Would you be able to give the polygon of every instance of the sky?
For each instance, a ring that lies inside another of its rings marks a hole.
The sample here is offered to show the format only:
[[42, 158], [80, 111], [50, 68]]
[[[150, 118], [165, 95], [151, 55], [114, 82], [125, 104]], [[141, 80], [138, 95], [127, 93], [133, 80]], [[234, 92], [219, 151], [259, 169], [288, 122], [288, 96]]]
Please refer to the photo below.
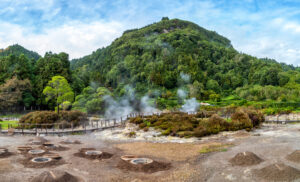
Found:
[[69, 54], [71, 59], [81, 57], [90, 54], [97, 49], [107, 46], [114, 40], [122, 35], [123, 32], [128, 29], [139, 28], [152, 23], [160, 21], [162, 17], [176, 18], [191, 21], [206, 29], [215, 31], [220, 34], [230, 39], [234, 48], [240, 52], [246, 53], [261, 58], [267, 57], [285, 63], [300, 66], [300, 0], [100, 0], [0, 0], [0, 48], [5, 48], [10, 45], [17, 44], [21, 45], [30, 50], [36, 51], [43, 56], [48, 50], [55, 53], [64, 52]]

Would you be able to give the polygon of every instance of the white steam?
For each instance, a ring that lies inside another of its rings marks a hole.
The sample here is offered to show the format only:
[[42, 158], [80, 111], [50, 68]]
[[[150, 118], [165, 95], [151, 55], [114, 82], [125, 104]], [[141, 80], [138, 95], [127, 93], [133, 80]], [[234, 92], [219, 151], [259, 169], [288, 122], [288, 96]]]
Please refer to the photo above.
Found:
[[[197, 98], [193, 98], [187, 99], [188, 97], [188, 92], [181, 88], [180, 87], [177, 91], [177, 95], [182, 101], [183, 99], [184, 104], [181, 106], [180, 111], [185, 112], [195, 112], [199, 109], [200, 105], [196, 99]], [[185, 82], [183, 83], [186, 84], [190, 83], [190, 76], [187, 74], [181, 72], [180, 75], [181, 79]]]
[[142, 112], [145, 113], [149, 113], [158, 112], [159, 110], [154, 107], [150, 105], [149, 97], [148, 96], [144, 96], [143, 98], [142, 96], [140, 107]]
[[197, 98], [190, 98], [192, 99], [185, 100], [185, 104], [183, 105], [182, 106], [180, 110], [180, 111], [185, 112], [195, 112], [199, 109], [200, 105], [196, 99]]
[[139, 100], [136, 98], [134, 90], [130, 87], [126, 87], [126, 95], [125, 95], [118, 100], [115, 99], [110, 96], [104, 96], [105, 104], [106, 105], [105, 118], [112, 119], [117, 119], [124, 118], [128, 115], [132, 113], [138, 112], [145, 113], [149, 113], [158, 112], [158, 110], [152, 106], [151, 105], [148, 96], [144, 96]]
[[182, 89], [178, 89], [177, 92], [177, 96], [181, 99], [183, 100], [187, 98], [187, 92]]
[[105, 118], [112, 119], [118, 119], [122, 117], [124, 118], [125, 117], [131, 113], [135, 112], [134, 111], [133, 106], [132, 108], [128, 98], [124, 98], [119, 101], [117, 101], [110, 96], [104, 96], [104, 98], [106, 105]]

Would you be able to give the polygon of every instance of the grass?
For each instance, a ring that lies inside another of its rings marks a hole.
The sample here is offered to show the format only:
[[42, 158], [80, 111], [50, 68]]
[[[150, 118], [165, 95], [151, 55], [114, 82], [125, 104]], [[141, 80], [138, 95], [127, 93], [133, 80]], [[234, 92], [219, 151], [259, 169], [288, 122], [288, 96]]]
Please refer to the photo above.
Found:
[[13, 128], [14, 127], [17, 127], [18, 125], [18, 121], [1, 121], [0, 124], [1, 125], [3, 130], [7, 130], [8, 129], [8, 125], [11, 124]]
[[3, 118], [19, 118], [23, 116], [25, 114], [7, 114], [5, 115], [0, 115], [0, 119]]
[[214, 152], [225, 152], [227, 151], [229, 147], [234, 146], [230, 144], [219, 144], [217, 145], [205, 146], [199, 151], [202, 155], [203, 154]]

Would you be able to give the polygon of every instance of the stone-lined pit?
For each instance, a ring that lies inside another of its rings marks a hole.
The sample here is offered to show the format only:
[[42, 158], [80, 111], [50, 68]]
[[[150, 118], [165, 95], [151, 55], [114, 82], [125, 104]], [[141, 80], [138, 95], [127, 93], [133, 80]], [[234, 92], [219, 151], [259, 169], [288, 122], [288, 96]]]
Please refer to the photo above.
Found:
[[43, 150], [30, 150], [29, 149], [28, 154], [35, 155], [40, 155], [45, 153], [47, 151]]
[[107, 159], [112, 157], [113, 155], [109, 153], [100, 151], [101, 150], [97, 150], [94, 148], [81, 148], [78, 153], [75, 153], [74, 156], [83, 158], [92, 159], [99, 159], [99, 160], [103, 159]]
[[35, 157], [37, 158], [33, 158], [31, 161], [35, 163], [46, 163], [52, 161], [52, 158], [46, 157]]
[[137, 158], [130, 160], [130, 163], [136, 165], [144, 165], [153, 163], [153, 160], [148, 158]]
[[102, 155], [102, 151], [93, 150], [89, 150], [85, 152], [85, 155], [92, 156], [98, 156]]
[[124, 155], [120, 157], [122, 158], [121, 159], [125, 161], [129, 161], [140, 157], [136, 156], [137, 155]]

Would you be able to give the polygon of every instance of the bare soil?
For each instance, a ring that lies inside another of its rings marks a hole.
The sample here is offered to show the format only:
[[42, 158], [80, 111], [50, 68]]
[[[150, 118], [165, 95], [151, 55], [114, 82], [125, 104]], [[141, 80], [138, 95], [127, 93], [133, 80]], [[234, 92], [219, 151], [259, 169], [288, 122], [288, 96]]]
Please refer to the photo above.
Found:
[[76, 177], [68, 173], [68, 172], [56, 170], [52, 170], [54, 171], [46, 171], [42, 173], [38, 176], [37, 176], [30, 181], [32, 182], [79, 182], [80, 180]]
[[271, 165], [270, 165], [263, 168], [254, 172], [257, 176], [264, 179], [268, 181], [284, 181], [288, 182], [298, 180], [296, 179], [300, 179], [300, 172], [299, 170], [292, 167], [284, 164], [282, 163], [276, 163]]
[[286, 159], [293, 162], [300, 163], [300, 150], [297, 150], [287, 156]]
[[81, 148], [78, 153], [75, 153], [74, 156], [88, 159], [92, 160], [99, 159], [97, 160], [108, 159], [110, 158], [114, 155], [107, 152], [103, 152], [102, 150], [102, 154], [98, 155], [86, 155], [85, 152], [91, 150], [97, 150], [94, 148]]
[[197, 156], [201, 153], [198, 152], [204, 147], [219, 145], [221, 143], [211, 142], [201, 144], [179, 143], [151, 143], [139, 142], [135, 142], [133, 143], [127, 143], [117, 144], [114, 146], [124, 151], [125, 153], [135, 155], [154, 156], [166, 159], [170, 161], [184, 161]]
[[61, 158], [59, 159], [52, 159], [51, 161], [44, 163], [37, 163], [30, 161], [35, 157], [28, 157], [30, 158], [20, 159], [19, 161], [24, 167], [29, 168], [41, 168], [54, 167], [65, 164], [67, 163], [62, 159]]
[[249, 166], [258, 164], [262, 162], [263, 160], [257, 156], [257, 155], [252, 152], [246, 151], [248, 152], [242, 152], [237, 154], [231, 159], [230, 159], [229, 163], [230, 161], [233, 165], [242, 166]]
[[4, 148], [0, 148], [0, 149], [4, 149], [5, 152], [1, 154], [0, 153], [0, 158], [5, 158], [9, 157], [13, 155], [13, 153], [9, 152], [8, 149]]
[[66, 151], [70, 149], [70, 148], [65, 146], [59, 145], [55, 145], [51, 146], [45, 146], [39, 147], [44, 150], [55, 151]]
[[[0, 136], [0, 148], [6, 148], [11, 152], [15, 154], [4, 158], [0, 158], [0, 182], [30, 182], [35, 177], [40, 176], [43, 172], [48, 171], [57, 170], [66, 172], [81, 179], [85, 182], [136, 182], [140, 181], [145, 182], [224, 182], [251, 182], [255, 181], [262, 182], [274, 181], [270, 172], [270, 176], [264, 177], [264, 172], [257, 172], [271, 165], [283, 163], [288, 169], [283, 173], [285, 177], [275, 176], [276, 179], [287, 181], [292, 181], [299, 182], [298, 173], [300, 169], [300, 164], [296, 162], [288, 160], [286, 156], [300, 149], [300, 144], [299, 140], [300, 136], [300, 124], [286, 125], [276, 125], [264, 124], [262, 128], [249, 132], [226, 132], [202, 138], [192, 143], [171, 143], [164, 140], [165, 143], [122, 141], [111, 141], [99, 136], [100, 132], [92, 133], [87, 135], [65, 136], [45, 136], [44, 139], [56, 145], [63, 141], [72, 141], [79, 140], [82, 144], [67, 144], [68, 150], [54, 152], [63, 158], [58, 163], [48, 166], [31, 167], [28, 163], [32, 156], [23, 155], [17, 152], [18, 146], [24, 146], [30, 140], [35, 141], [38, 139], [33, 136], [22, 136], [18, 135], [10, 136]], [[132, 169], [128, 164], [120, 163], [120, 157], [124, 155], [133, 155], [150, 158], [159, 163], [170, 164], [171, 168], [164, 168], [155, 172], [148, 172]], [[255, 165], [245, 166], [232, 165], [229, 161], [239, 153], [243, 153], [245, 151], [253, 152], [265, 161]], [[88, 160], [73, 155], [79, 153], [82, 148], [91, 148], [113, 154], [110, 158], [103, 160], [94, 159]], [[208, 150], [205, 154], [199, 152], [210, 146], [225, 145], [231, 142], [233, 145], [225, 150], [212, 151]], [[36, 145], [29, 144], [34, 150], [42, 146]], [[27, 163], [24, 165], [19, 161], [26, 159]], [[280, 175], [278, 171], [275, 175]]]
[[148, 164], [132, 164], [128, 161], [120, 160], [117, 166], [120, 169], [127, 171], [143, 172], [148, 173], [153, 173], [155, 172], [167, 170], [171, 168], [171, 164], [170, 163], [166, 163], [154, 161], [152, 163]]

